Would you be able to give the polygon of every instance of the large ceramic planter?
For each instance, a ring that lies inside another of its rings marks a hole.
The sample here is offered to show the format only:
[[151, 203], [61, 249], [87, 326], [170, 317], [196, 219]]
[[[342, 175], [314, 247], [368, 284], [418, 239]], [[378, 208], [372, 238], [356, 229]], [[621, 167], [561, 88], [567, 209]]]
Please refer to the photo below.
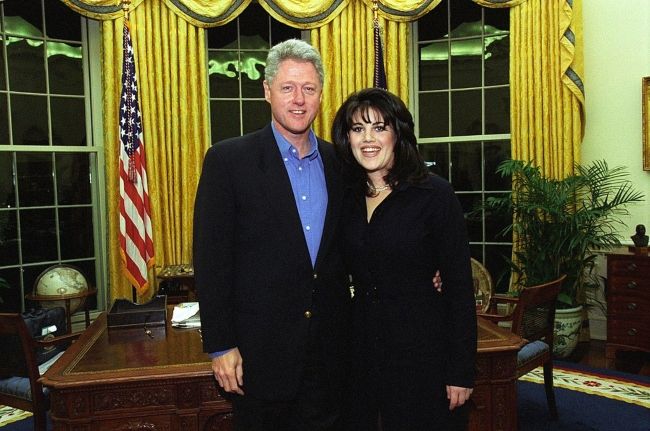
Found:
[[553, 352], [554, 356], [558, 358], [567, 358], [573, 351], [577, 344], [582, 324], [582, 316], [583, 318], [582, 306], [569, 309], [556, 309], [554, 328], [555, 326]]

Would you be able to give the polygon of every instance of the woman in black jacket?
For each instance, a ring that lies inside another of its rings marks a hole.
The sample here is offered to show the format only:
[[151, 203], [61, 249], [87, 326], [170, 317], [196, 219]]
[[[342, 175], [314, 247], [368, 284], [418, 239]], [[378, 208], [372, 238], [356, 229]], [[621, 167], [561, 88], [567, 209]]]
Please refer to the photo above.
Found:
[[[411, 114], [399, 97], [380, 89], [366, 89], [350, 96], [337, 112], [333, 125], [332, 135], [338, 154], [348, 171], [349, 185], [343, 217], [346, 261], [354, 283], [352, 338], [353, 360], [348, 421], [350, 430], [377, 430], [379, 420], [383, 431], [408, 430], [444, 430], [464, 428], [467, 416], [460, 407], [469, 399], [474, 383], [476, 340], [476, 321], [467, 233], [461, 207], [449, 183], [440, 177], [430, 174], [418, 152]], [[445, 289], [440, 293], [431, 286], [437, 268], [441, 272]]]

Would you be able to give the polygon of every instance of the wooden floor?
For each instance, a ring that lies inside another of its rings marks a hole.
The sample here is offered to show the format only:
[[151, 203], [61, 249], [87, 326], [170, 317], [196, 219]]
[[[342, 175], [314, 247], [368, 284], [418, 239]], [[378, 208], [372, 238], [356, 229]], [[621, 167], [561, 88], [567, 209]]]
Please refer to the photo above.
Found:
[[[605, 356], [605, 341], [597, 340], [592, 340], [588, 342], [581, 342], [571, 356], [565, 360], [571, 362], [575, 362], [595, 368], [607, 368]], [[618, 351], [615, 366], [615, 370], [646, 376], [650, 376], [650, 354], [642, 352], [624, 351]]]

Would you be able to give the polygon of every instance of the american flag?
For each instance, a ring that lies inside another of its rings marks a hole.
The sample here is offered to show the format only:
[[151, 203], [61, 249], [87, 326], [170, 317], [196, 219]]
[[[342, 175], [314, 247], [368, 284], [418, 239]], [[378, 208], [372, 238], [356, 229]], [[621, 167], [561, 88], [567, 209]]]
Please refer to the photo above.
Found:
[[119, 131], [120, 135], [120, 160], [119, 164], [120, 184], [120, 239], [121, 253], [126, 275], [140, 295], [148, 289], [148, 268], [154, 264], [154, 254], [146, 169], [145, 149], [142, 133], [142, 124], [138, 100], [137, 83], [133, 50], [128, 23], [126, 18], [124, 22], [122, 87], [120, 107]]

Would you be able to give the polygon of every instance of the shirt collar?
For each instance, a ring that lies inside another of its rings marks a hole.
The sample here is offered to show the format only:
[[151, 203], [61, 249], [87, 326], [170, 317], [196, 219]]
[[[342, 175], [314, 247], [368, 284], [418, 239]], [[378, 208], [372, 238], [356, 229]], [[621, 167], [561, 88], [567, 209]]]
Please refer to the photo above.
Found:
[[[272, 130], [277, 144], [280, 151], [283, 156], [290, 155], [297, 159], [299, 158], [297, 150], [296, 152], [290, 151], [296, 148], [276, 129], [275, 122], [272, 121], [271, 124]], [[309, 133], [309, 137], [310, 147], [309, 151], [305, 157], [311, 160], [315, 159], [319, 155], [318, 148], [318, 143], [314, 132], [310, 128]]]

